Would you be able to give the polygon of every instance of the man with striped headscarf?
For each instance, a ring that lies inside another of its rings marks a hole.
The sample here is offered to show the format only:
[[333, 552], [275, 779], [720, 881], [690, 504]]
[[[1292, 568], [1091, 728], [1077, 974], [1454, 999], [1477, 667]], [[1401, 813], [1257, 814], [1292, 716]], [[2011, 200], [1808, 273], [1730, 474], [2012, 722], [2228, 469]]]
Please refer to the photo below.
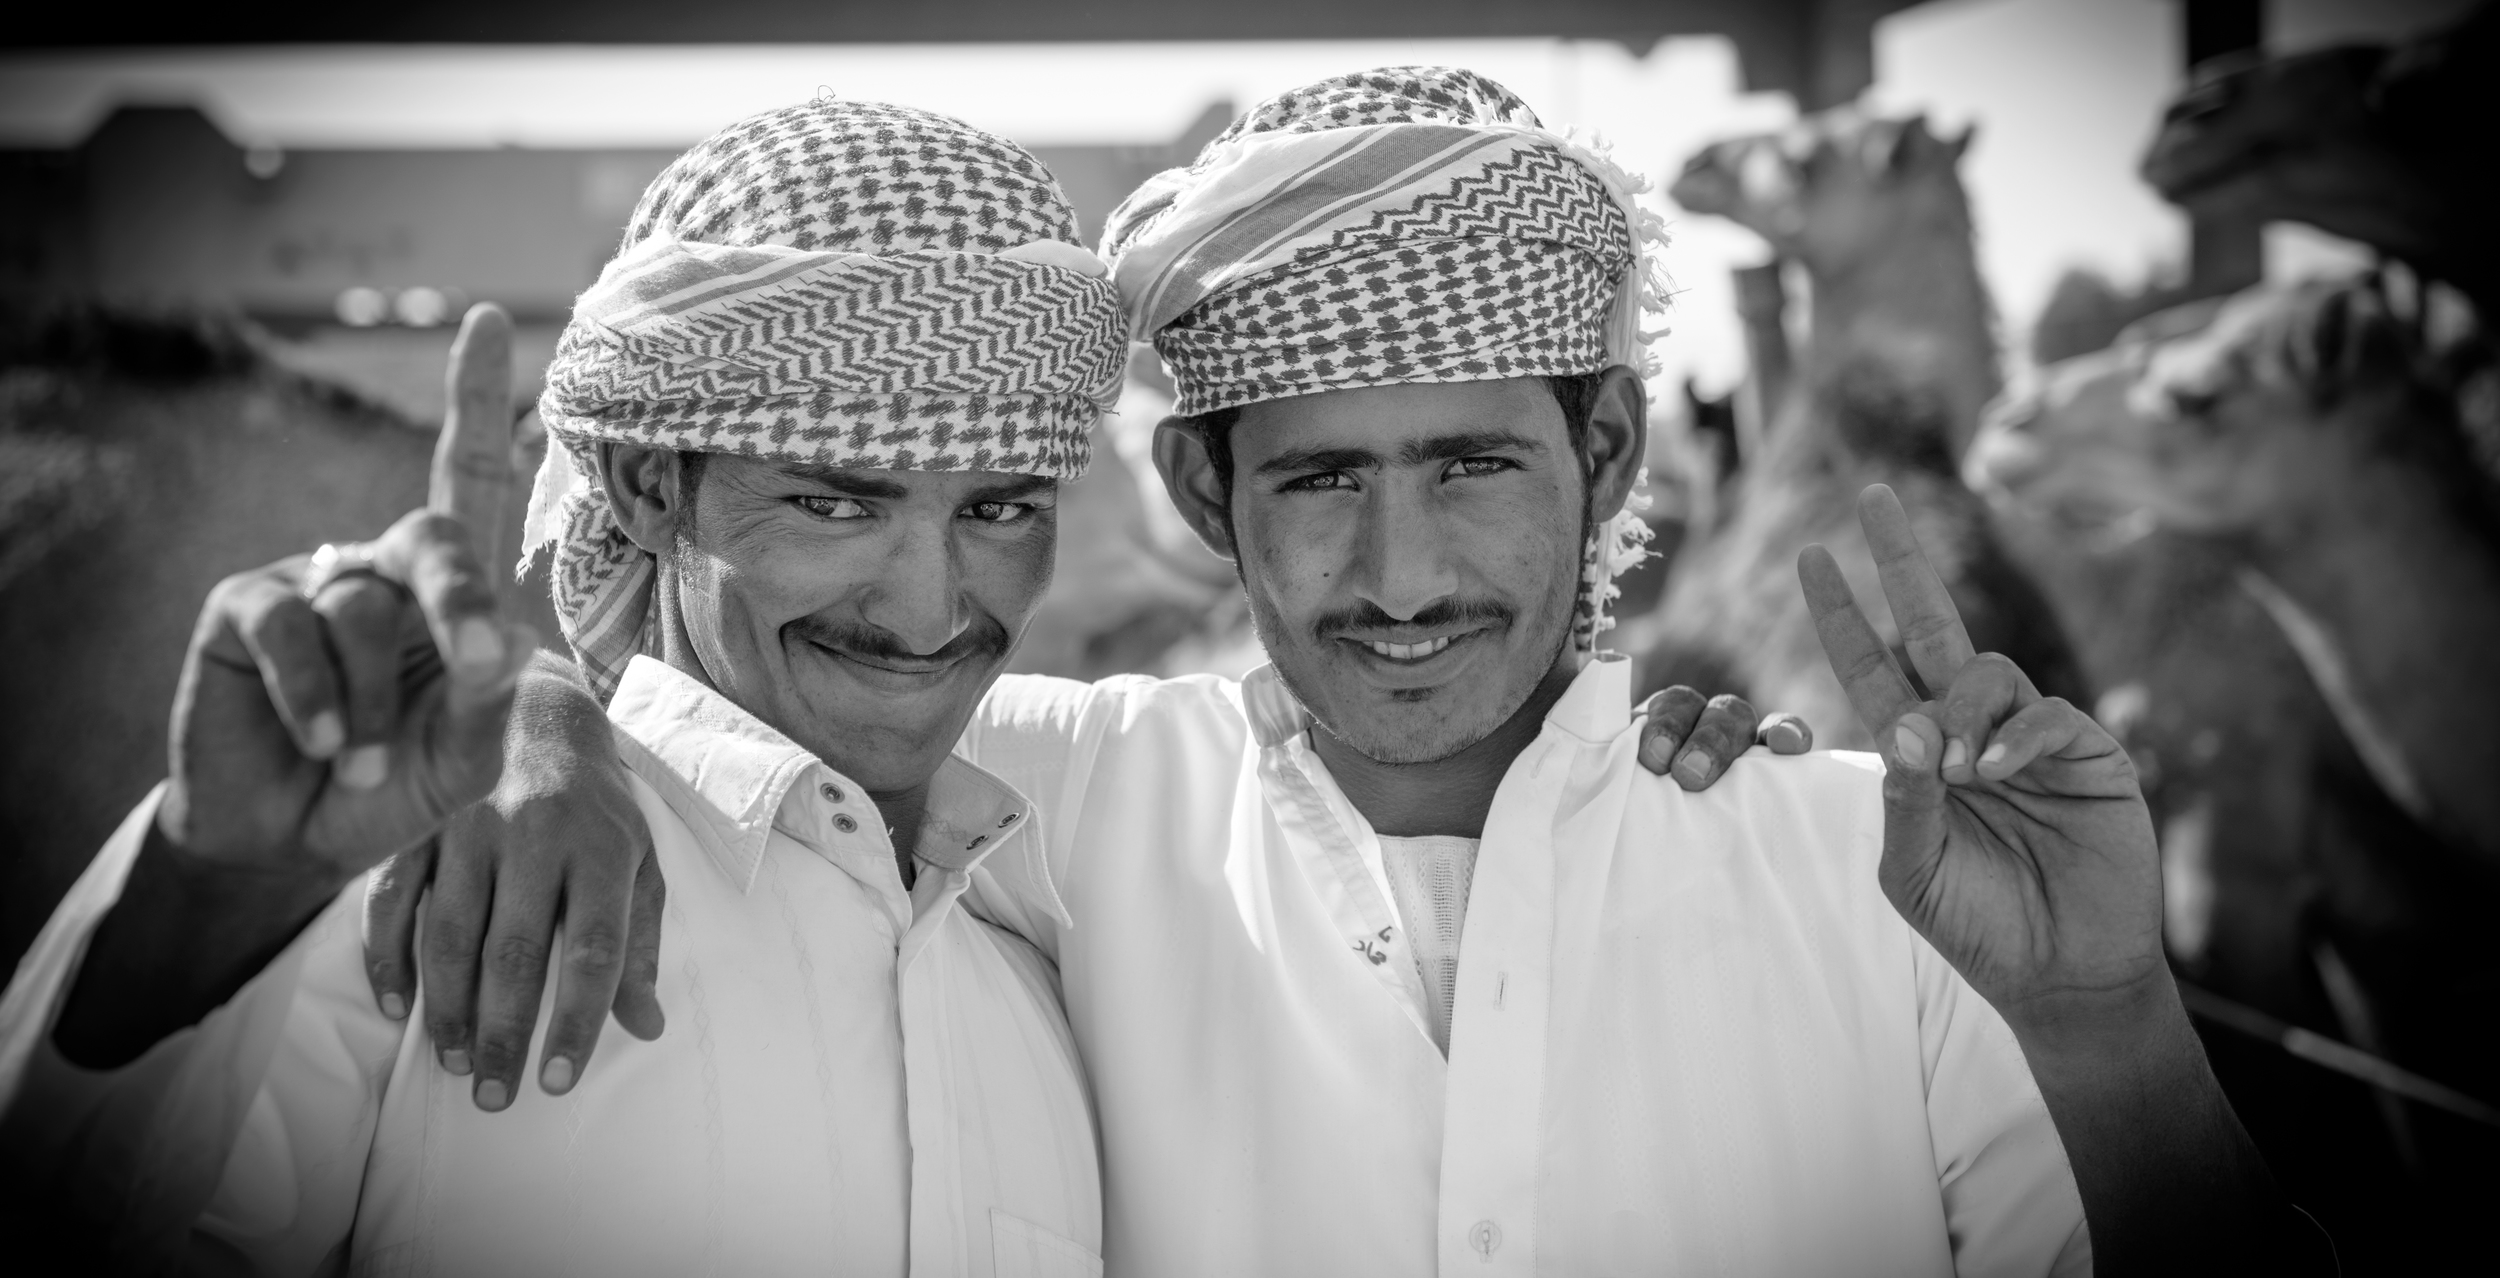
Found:
[[[1623, 517], [1638, 484], [1643, 436], [1642, 315], [1655, 301], [1635, 184], [1591, 146], [1548, 130], [1507, 90], [1461, 70], [1396, 68], [1327, 80], [1259, 105], [1185, 169], [1158, 176], [1112, 217], [1105, 243], [1128, 315], [1174, 374], [1181, 413], [1158, 428], [1155, 458], [1183, 518], [1238, 570], [1272, 664], [1243, 679], [1000, 680], [971, 719], [959, 750], [1036, 796], [1034, 859], [992, 859], [971, 889], [975, 906], [1055, 959], [1102, 1121], [1106, 1263], [1132, 1274], [2077, 1273], [2194, 1227], [2236, 1254], [2280, 1209], [2188, 1031], [2158, 949], [2159, 877], [2148, 817], [2122, 752], [2072, 707], [2043, 699], [2002, 659], [1976, 657], [1888, 492], [1870, 493], [1865, 521], [1932, 702], [1917, 699], [1823, 556], [1800, 564], [1837, 669], [1892, 757], [1748, 758], [1706, 795], [1673, 787], [1628, 709], [1625, 662], [1594, 649], [1612, 574], [1638, 553]], [[595, 785], [563, 801], [596, 820]]]
[[[432, 608], [444, 569], [410, 571], [394, 537], [245, 575], [212, 599], [176, 716], [178, 762], [211, 734], [246, 743], [182, 764], [106, 848], [12, 983], [0, 1021], [1, 1172], [62, 1199], [46, 1224], [115, 1271], [549, 1273], [791, 1273], [1067, 1276], [1099, 1273], [1100, 1208], [1093, 1118], [1049, 962], [1028, 943], [967, 913], [962, 894], [995, 857], [1027, 862], [1019, 881], [1049, 882], [1024, 794], [949, 752], [1050, 581], [1057, 480], [1076, 478], [1126, 358], [1115, 294], [1053, 178], [1017, 146], [944, 117], [878, 104], [822, 100], [746, 120], [690, 150], [658, 177], [562, 338], [541, 408], [554, 442], [532, 507], [529, 538], [554, 544], [559, 615], [630, 770], [612, 794], [650, 834], [669, 927], [647, 970], [678, 1031], [614, 1044], [591, 1074], [581, 1054], [550, 1058], [532, 1090], [413, 1029], [456, 991], [432, 985], [411, 1006], [368, 995], [358, 922], [367, 869], [490, 783], [512, 671], [474, 692], [452, 680], [453, 715], [440, 719], [439, 668], [409, 670], [411, 740], [339, 751], [339, 714], [315, 699], [336, 650], [356, 707], [395, 703], [399, 632], [320, 620], [345, 591], [394, 607], [403, 580]], [[617, 948], [587, 907], [568, 915], [572, 943]], [[291, 739], [274, 724], [325, 722], [331, 729]], [[357, 710], [345, 739], [375, 739]]]

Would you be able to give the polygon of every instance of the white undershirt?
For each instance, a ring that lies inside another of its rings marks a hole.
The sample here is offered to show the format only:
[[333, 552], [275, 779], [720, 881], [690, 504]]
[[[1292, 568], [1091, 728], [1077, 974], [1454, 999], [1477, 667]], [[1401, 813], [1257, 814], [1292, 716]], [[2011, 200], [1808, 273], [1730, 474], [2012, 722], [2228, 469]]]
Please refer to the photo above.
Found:
[[1384, 868], [1399, 916], [1407, 928], [1410, 949], [1425, 993], [1426, 1011], [1433, 1040], [1446, 1058], [1462, 933], [1480, 840], [1455, 836], [1380, 837]]

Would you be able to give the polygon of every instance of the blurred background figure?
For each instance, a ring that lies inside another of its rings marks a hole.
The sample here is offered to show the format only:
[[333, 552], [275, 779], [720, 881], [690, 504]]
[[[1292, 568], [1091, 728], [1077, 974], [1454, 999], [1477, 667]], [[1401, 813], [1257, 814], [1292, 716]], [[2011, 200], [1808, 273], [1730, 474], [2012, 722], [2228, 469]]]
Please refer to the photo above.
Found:
[[[2500, 945], [2500, 534], [2500, 385], [2487, 318], [2500, 301], [2488, 162], [2500, 83], [2500, 5], [2463, 0], [1612, 0], [1448, 6], [1422, 0], [905, 5], [726, 0], [695, 18], [655, 0], [579, 8], [452, 1], [409, 16], [43, 14], [0, 53], [0, 705], [0, 950], [15, 956], [112, 824], [163, 771], [166, 705], [198, 598], [220, 576], [304, 545], [368, 535], [421, 501], [452, 325], [472, 301], [499, 301], [518, 319], [517, 403], [531, 400], [563, 319], [665, 161], [726, 122], [824, 92], [952, 113], [1028, 145], [1061, 179], [1090, 235], [1138, 182], [1193, 155], [1246, 102], [1331, 73], [1398, 62], [1467, 65], [1518, 89], [1546, 119], [1602, 134], [1670, 222], [1676, 310], [1651, 395], [1654, 562], [1625, 578], [1613, 644], [1640, 660], [1646, 689], [1682, 681], [1808, 716], [1825, 745], [1861, 745], [1796, 594], [1794, 553], [1821, 540], [1878, 600], [1850, 499], [1878, 479], [1901, 492], [1975, 636], [2097, 715], [2130, 748], [2162, 823], [2168, 942], [2227, 1090], [2290, 1192], [2331, 1227], [2349, 1273], [2413, 1272], [2462, 1243], [2500, 1180]], [[1233, 573], [1181, 526], [1145, 455], [1172, 388], [1142, 351], [1088, 476], [1065, 491], [1055, 582], [1015, 667], [1077, 677], [1246, 670], [1262, 661]], [[542, 634], [555, 634], [539, 564], [514, 589]], [[512, 464], [534, 472], [544, 437], [525, 415]]]

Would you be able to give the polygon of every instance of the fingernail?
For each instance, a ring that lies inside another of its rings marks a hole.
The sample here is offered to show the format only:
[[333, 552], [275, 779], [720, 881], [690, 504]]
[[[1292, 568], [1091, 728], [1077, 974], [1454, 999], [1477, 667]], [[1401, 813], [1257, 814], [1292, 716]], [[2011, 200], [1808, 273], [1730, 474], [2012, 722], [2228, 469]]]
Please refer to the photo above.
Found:
[[389, 1019], [395, 1021], [404, 1019], [407, 1013], [405, 1000], [399, 993], [385, 993], [380, 1000], [381, 1011]]
[[441, 1063], [446, 1072], [458, 1076], [467, 1076], [471, 1071], [471, 1060], [467, 1051], [455, 1048], [446, 1050], [441, 1053]]
[[334, 766], [336, 776], [344, 787], [355, 790], [369, 790], [381, 784], [388, 774], [388, 746], [371, 744], [348, 749]]
[[1922, 738], [1905, 725], [1895, 727], [1896, 752], [1902, 763], [1914, 769], [1923, 767], [1926, 755], [1926, 747]]
[[1714, 759], [1705, 752], [1695, 750], [1687, 753], [1675, 766], [1674, 770], [1679, 779], [1689, 784], [1698, 785], [1706, 781], [1714, 764]]
[[1794, 750], [1803, 748], [1804, 739], [1800, 731], [1792, 724], [1782, 723], [1771, 728], [1771, 737], [1775, 750]]
[[1653, 768], [1663, 767], [1667, 764], [1668, 742], [1666, 738], [1658, 737], [1651, 739], [1641, 747], [1641, 758], [1643, 763]]
[[456, 663], [469, 670], [482, 671], [500, 665], [504, 657], [504, 641], [494, 626], [483, 618], [470, 618], [460, 623], [455, 632], [454, 655]]
[[2002, 761], [2006, 753], [2006, 747], [2000, 743], [1991, 745], [1980, 757], [1979, 763], [1983, 765], [1993, 765]]
[[560, 1094], [569, 1089], [575, 1079], [574, 1063], [566, 1057], [555, 1057], [546, 1061], [542, 1068], [542, 1088], [550, 1094]]
[[308, 747], [316, 758], [326, 758], [337, 752], [344, 740], [343, 722], [336, 711], [324, 710], [314, 716], [307, 728]]
[[1960, 767], [1967, 762], [1969, 752], [1966, 743], [1960, 739], [1954, 739], [1947, 742], [1943, 756], [1943, 767], [1948, 770]]
[[478, 1084], [475, 1093], [475, 1102], [480, 1108], [491, 1111], [500, 1110], [506, 1106], [509, 1099], [506, 1086], [501, 1080], [487, 1079]]

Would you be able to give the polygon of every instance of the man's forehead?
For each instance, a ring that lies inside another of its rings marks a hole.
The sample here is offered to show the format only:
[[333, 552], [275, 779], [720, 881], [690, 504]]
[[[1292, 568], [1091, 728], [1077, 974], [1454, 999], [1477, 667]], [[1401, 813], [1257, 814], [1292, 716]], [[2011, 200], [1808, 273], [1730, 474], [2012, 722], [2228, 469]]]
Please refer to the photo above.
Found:
[[881, 492], [896, 495], [925, 492], [1027, 492], [1053, 489], [1057, 482], [1050, 477], [1016, 472], [958, 469], [945, 470], [843, 466], [786, 459], [727, 455], [733, 461], [790, 479], [794, 479], [845, 492]]
[[1531, 376], [1476, 381], [1419, 383], [1331, 390], [1258, 402], [1242, 408], [1237, 438], [1290, 439], [1296, 447], [1332, 436], [1368, 443], [1452, 430], [1507, 429], [1529, 431], [1563, 424], [1560, 406], [1544, 378]]

